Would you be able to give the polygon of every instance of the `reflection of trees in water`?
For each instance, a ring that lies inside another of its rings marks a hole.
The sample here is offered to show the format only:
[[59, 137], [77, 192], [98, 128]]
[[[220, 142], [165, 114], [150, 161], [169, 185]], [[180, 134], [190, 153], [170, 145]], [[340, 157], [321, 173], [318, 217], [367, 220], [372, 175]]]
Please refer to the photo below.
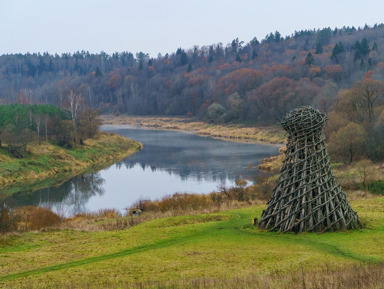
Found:
[[28, 205], [39, 206], [48, 206], [53, 207], [58, 211], [67, 214], [76, 214], [85, 211], [85, 205], [92, 196], [101, 195], [105, 192], [102, 186], [105, 180], [101, 177], [99, 173], [92, 173], [90, 174], [75, 177], [57, 187], [46, 188], [37, 190], [32, 192], [31, 191], [21, 192], [11, 195], [6, 201], [13, 206], [24, 206]]
[[[268, 152], [258, 153], [241, 153], [241, 149], [236, 151], [237, 144], [227, 144], [212, 147], [208, 145], [194, 149], [189, 148], [184, 150], [182, 147], [172, 147], [170, 148], [162, 146], [150, 145], [144, 146], [144, 150], [116, 164], [116, 168], [121, 169], [123, 164], [126, 168], [130, 169], [139, 164], [143, 170], [148, 169], [155, 171], [163, 171], [180, 176], [182, 180], [193, 178], [199, 181], [204, 180], [210, 180], [223, 182], [227, 179], [233, 181], [240, 177], [252, 178], [254, 174], [260, 159], [272, 155]], [[247, 169], [250, 164], [253, 169]]]
[[72, 215], [80, 213], [86, 211], [85, 206], [88, 201], [92, 196], [101, 195], [104, 193], [104, 189], [101, 185], [104, 183], [104, 179], [97, 173], [93, 173], [88, 175], [79, 176], [72, 180], [72, 188], [67, 197], [59, 204], [63, 207], [57, 209], [64, 209], [66, 214]]

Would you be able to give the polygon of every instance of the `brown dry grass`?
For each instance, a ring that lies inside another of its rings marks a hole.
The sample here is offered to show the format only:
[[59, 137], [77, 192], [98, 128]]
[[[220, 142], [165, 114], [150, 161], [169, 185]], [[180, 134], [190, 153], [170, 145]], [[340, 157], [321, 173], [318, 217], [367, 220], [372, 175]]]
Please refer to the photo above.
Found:
[[48, 208], [29, 206], [21, 207], [15, 209], [13, 213], [17, 222], [18, 231], [32, 231], [44, 229], [50, 227], [56, 226], [60, 224], [62, 220], [62, 218], [53, 212]]
[[272, 126], [268, 127], [257, 127], [248, 125], [230, 124], [222, 125], [210, 124], [200, 121], [196, 121], [192, 118], [180, 117], [154, 117], [134, 116], [118, 115], [120, 116], [108, 115], [103, 115], [101, 118], [103, 124], [118, 125], [127, 125], [139, 127], [144, 127], [163, 130], [172, 130], [192, 132], [204, 136], [208, 136], [216, 138], [223, 138], [230, 141], [251, 142], [259, 142], [277, 144], [283, 143], [286, 140], [283, 132], [280, 128]]
[[279, 148], [279, 152], [280, 154], [276, 156], [272, 156], [268, 158], [265, 158], [261, 160], [261, 164], [257, 168], [263, 172], [277, 173], [280, 171], [282, 164], [284, 160], [284, 153], [286, 149], [286, 146], [283, 146]]

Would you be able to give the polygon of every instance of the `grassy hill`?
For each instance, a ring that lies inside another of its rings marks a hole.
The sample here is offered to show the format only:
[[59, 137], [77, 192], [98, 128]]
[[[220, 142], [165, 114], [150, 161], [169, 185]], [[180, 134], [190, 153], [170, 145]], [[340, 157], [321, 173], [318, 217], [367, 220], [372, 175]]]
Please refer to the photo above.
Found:
[[384, 197], [353, 201], [352, 206], [358, 213], [364, 225], [360, 230], [319, 234], [305, 233], [300, 235], [261, 231], [250, 224], [253, 217], [260, 217], [264, 205], [260, 205], [225, 212], [164, 218], [148, 221], [127, 230], [91, 232], [58, 229], [45, 232], [33, 232], [21, 234], [11, 234], [0, 237], [0, 288], [184, 288], [382, 288], [384, 269]]

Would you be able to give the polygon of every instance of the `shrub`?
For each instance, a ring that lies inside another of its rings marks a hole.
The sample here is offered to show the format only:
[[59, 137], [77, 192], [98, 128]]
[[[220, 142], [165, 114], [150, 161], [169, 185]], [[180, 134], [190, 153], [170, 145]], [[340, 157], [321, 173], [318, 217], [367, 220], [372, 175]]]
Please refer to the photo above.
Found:
[[226, 110], [221, 104], [217, 103], [212, 103], [208, 108], [208, 116], [211, 121], [216, 122], [221, 122], [223, 121], [225, 116]]
[[153, 212], [158, 212], [159, 210], [158, 206], [158, 202], [149, 200], [147, 200], [140, 199], [132, 205], [129, 209], [129, 215], [133, 215], [133, 211], [146, 212], [144, 211]]
[[196, 210], [209, 207], [212, 205], [212, 201], [210, 197], [206, 195], [191, 194], [185, 193], [176, 193], [171, 196], [167, 196], [162, 199], [158, 204], [159, 209], [161, 212], [172, 211], [177, 211], [184, 210], [182, 211], [191, 210]]
[[368, 189], [371, 193], [376, 194], [380, 194], [384, 195], [384, 180], [379, 180], [375, 181], [370, 184], [369, 183]]
[[210, 195], [205, 195], [182, 193], [176, 193], [172, 195], [163, 197], [161, 200], [154, 201], [148, 200], [140, 200], [135, 203], [129, 210], [129, 215], [132, 215], [132, 211], [139, 210], [143, 212], [161, 212], [184, 211], [196, 211], [196, 210], [209, 208], [215, 205], [214, 201]]
[[57, 225], [62, 221], [61, 217], [56, 214], [50, 209], [41, 207], [26, 206], [15, 209], [15, 214], [17, 218], [20, 223], [20, 227], [25, 231], [30, 230], [40, 230], [40, 229]]

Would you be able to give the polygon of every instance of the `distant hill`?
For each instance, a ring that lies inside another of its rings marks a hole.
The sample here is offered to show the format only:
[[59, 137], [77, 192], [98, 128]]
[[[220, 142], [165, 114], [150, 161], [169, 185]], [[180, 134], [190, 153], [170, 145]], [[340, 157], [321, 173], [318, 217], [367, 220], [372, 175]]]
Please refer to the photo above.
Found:
[[52, 55], [44, 53], [4, 55], [0, 56], [0, 99], [2, 103], [46, 103], [62, 105], [68, 89], [74, 89], [81, 94], [89, 105], [100, 108], [107, 112], [115, 112], [145, 115], [157, 114], [166, 115], [189, 115], [218, 122], [251, 120], [266, 123], [273, 123], [291, 109], [299, 105], [311, 104], [322, 109], [328, 109], [340, 89], [348, 89], [357, 81], [362, 79], [369, 69], [373, 71], [373, 78], [383, 81], [384, 71], [384, 24], [372, 27], [331, 29], [296, 31], [290, 36], [283, 38], [279, 32], [271, 33], [260, 41], [255, 38], [247, 43], [236, 38], [226, 46], [220, 43], [202, 47], [195, 47], [188, 49], [179, 48], [176, 52], [153, 58], [142, 52], [135, 54], [125, 52], [109, 55], [105, 53], [93, 54], [83, 51], [72, 54]]

